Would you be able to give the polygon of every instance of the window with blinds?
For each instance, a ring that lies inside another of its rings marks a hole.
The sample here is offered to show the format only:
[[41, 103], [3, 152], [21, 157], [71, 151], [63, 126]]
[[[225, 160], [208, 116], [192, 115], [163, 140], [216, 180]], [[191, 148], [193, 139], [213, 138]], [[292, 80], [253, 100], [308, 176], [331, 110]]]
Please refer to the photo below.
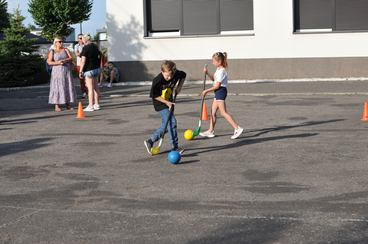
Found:
[[154, 32], [167, 31], [175, 31], [180, 29], [181, 23], [181, 0], [151, 0], [147, 2], [147, 6], [151, 10], [147, 12], [150, 14], [150, 20], [149, 25], [150, 30]]
[[294, 30], [297, 32], [330, 31], [368, 31], [368, 0], [294, 0]]
[[153, 33], [174, 32], [178, 32], [178, 35], [217, 35], [227, 31], [247, 31], [253, 30], [253, 0], [145, 0], [146, 36]]
[[368, 31], [368, 0], [336, 0], [336, 4], [335, 8], [336, 16], [335, 29], [343, 31], [348, 30], [363, 30]]

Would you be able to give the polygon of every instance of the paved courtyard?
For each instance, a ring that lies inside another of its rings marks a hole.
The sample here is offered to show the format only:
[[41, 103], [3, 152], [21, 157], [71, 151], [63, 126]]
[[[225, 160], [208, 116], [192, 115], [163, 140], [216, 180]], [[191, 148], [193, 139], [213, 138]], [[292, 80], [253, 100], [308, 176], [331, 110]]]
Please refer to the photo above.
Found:
[[[227, 100], [229, 111], [246, 131], [238, 140], [231, 140], [232, 129], [221, 117], [218, 122], [214, 139], [183, 140], [183, 131], [197, 127], [198, 123], [201, 85], [186, 85], [177, 100], [176, 112], [180, 142], [186, 149], [180, 164], [174, 165], [167, 162], [167, 152], [153, 157], [146, 153], [143, 142], [161, 122], [148, 97], [149, 86], [132, 87], [122, 86], [102, 90], [102, 111], [87, 113], [84, 120], [76, 120], [76, 111], [55, 113], [47, 102], [48, 88], [40, 88], [0, 91], [0, 243], [97, 243], [311, 243], [368, 243], [368, 144], [367, 139], [368, 123], [360, 121], [364, 103], [368, 98], [368, 81], [337, 81], [324, 82], [230, 84], [230, 94]], [[169, 149], [168, 136], [163, 145], [164, 151]], [[212, 97], [206, 100], [209, 109]], [[209, 123], [203, 122], [206, 129]]]

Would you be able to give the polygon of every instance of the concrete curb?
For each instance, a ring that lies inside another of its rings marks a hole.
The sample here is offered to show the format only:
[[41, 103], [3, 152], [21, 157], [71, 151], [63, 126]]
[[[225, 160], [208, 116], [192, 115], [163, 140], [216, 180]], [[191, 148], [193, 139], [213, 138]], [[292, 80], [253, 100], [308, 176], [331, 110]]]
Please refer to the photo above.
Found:
[[[289, 83], [304, 82], [330, 82], [353, 81], [368, 81], [368, 77], [350, 77], [346, 78], [311, 78], [289, 79], [266, 79], [244, 80], [229, 80], [228, 83], [233, 84], [245, 84], [266, 83], [284, 83], [291, 82]], [[129, 86], [147, 86], [151, 85], [152, 81], [128, 81], [126, 82], [114, 83], [112, 87]], [[49, 85], [40, 85], [36, 86], [20, 87], [4, 88], [0, 88], [0, 91], [14, 91], [32, 89], [40, 89], [49, 88]], [[203, 84], [203, 81], [187, 81], [184, 85], [196, 85]], [[75, 85], [79, 88], [79, 83]]]
[[[228, 96], [252, 96], [256, 97], [271, 96], [314, 96], [318, 95], [327, 96], [358, 96], [356, 95], [368, 96], [368, 92], [306, 92], [304, 93], [228, 93]], [[112, 95], [111, 95], [106, 96], [112, 98], [127, 97], [147, 97], [148, 99], [148, 94], [130, 94], [126, 95], [118, 94], [114, 94]], [[195, 94], [196, 93], [182, 93], [184, 94], [179, 94], [178, 97], [199, 97], [200, 95], [199, 93]], [[214, 97], [213, 93], [206, 96], [209, 97]]]
[[[263, 83], [270, 83], [301, 82], [324, 82], [328, 81], [332, 82], [334, 81], [338, 82], [345, 81], [368, 81], [368, 77], [350, 77], [346, 78], [311, 78], [289, 79], [265, 79], [243, 80], [229, 80], [228, 83], [233, 84], [244, 84]], [[130, 81], [127, 82], [115, 83], [114, 86], [140, 86], [151, 85], [152, 81], [145, 81], [133, 82], [135, 81], [129, 82]], [[189, 81], [186, 83], [188, 86], [188, 83], [193, 84], [203, 84], [203, 81]]]

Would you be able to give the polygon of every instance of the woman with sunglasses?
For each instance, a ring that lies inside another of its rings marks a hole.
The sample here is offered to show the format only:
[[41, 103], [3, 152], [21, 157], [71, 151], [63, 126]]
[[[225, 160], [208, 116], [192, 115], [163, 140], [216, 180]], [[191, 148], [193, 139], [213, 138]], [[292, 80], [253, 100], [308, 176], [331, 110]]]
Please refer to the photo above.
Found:
[[66, 105], [66, 109], [70, 110], [72, 109], [71, 104], [76, 102], [76, 94], [73, 82], [72, 72], [71, 71], [72, 57], [68, 49], [63, 47], [63, 42], [61, 38], [55, 38], [54, 40], [52, 49], [49, 53], [47, 62], [52, 68], [50, 83], [49, 104], [54, 104], [56, 113], [61, 111], [60, 105]]

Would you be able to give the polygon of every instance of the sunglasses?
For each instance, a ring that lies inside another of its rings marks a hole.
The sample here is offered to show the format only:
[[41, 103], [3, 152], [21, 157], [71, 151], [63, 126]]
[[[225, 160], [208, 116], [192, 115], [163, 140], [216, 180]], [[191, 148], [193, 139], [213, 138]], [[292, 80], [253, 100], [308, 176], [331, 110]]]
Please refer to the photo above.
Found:
[[82, 38], [83, 37], [79, 37], [80, 41]]
[[56, 41], [56, 43], [63, 43], [63, 41]]

